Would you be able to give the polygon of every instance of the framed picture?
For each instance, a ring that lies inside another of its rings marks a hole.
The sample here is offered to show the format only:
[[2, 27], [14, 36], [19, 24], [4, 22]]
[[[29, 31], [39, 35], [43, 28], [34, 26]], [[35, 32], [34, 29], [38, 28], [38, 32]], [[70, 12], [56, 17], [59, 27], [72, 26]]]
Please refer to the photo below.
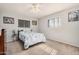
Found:
[[69, 12], [68, 15], [68, 22], [77, 21], [79, 21], [79, 10], [75, 10], [77, 11]]
[[14, 18], [10, 17], [5, 17], [4, 15], [3, 19], [3, 23], [6, 24], [14, 24]]
[[32, 25], [37, 25], [37, 21], [33, 20], [32, 23]]
[[30, 21], [28, 20], [24, 20], [18, 19], [18, 27], [22, 27], [27, 28], [25, 27], [30, 28]]

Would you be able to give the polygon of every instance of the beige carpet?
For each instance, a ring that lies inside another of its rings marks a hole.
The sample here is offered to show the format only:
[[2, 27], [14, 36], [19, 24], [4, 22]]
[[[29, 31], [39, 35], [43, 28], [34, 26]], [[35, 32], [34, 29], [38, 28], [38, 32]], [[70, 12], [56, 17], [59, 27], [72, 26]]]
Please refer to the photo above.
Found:
[[54, 55], [58, 52], [56, 50], [43, 43], [40, 44], [30, 48], [27, 50], [23, 51], [19, 53], [14, 54], [17, 55]]
[[55, 55], [55, 54], [58, 55], [79, 55], [79, 48], [77, 47], [66, 44], [59, 42], [51, 40], [47, 40], [47, 42], [46, 43], [42, 43], [35, 45], [31, 47], [27, 50], [23, 50], [23, 45], [20, 43], [22, 42], [16, 41], [8, 43], [7, 44], [7, 52], [5, 52], [9, 55], [15, 54], [18, 55], [16, 54], [23, 55], [52, 55], [50, 54]]

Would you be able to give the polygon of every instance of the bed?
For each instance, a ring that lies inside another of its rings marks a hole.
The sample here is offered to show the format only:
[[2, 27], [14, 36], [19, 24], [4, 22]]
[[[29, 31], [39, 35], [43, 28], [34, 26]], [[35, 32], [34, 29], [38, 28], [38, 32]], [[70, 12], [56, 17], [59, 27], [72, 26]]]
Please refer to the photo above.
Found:
[[29, 32], [21, 30], [17, 33], [20, 34], [18, 36], [19, 40], [21, 40], [24, 44], [24, 49], [30, 48], [28, 47], [30, 46], [40, 42], [46, 42], [46, 39], [43, 33], [31, 32]]

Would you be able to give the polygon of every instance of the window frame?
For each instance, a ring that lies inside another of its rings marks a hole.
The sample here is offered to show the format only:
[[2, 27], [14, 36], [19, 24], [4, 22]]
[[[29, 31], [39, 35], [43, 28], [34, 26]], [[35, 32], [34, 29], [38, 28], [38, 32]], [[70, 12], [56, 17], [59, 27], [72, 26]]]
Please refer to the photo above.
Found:
[[[54, 28], [59, 26], [60, 19], [58, 18], [60, 17], [53, 17], [55, 18], [48, 19], [48, 28]], [[50, 23], [51, 22], [54, 24], [50, 25]], [[53, 25], [53, 26], [52, 27], [52, 25]]]

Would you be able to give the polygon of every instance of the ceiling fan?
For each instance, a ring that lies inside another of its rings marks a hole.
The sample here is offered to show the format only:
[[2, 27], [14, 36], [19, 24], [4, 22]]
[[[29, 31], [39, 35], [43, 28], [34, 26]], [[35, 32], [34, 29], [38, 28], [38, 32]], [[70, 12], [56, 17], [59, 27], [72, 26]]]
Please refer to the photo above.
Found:
[[38, 13], [40, 10], [39, 4], [33, 3], [31, 8], [31, 12], [36, 13]]

